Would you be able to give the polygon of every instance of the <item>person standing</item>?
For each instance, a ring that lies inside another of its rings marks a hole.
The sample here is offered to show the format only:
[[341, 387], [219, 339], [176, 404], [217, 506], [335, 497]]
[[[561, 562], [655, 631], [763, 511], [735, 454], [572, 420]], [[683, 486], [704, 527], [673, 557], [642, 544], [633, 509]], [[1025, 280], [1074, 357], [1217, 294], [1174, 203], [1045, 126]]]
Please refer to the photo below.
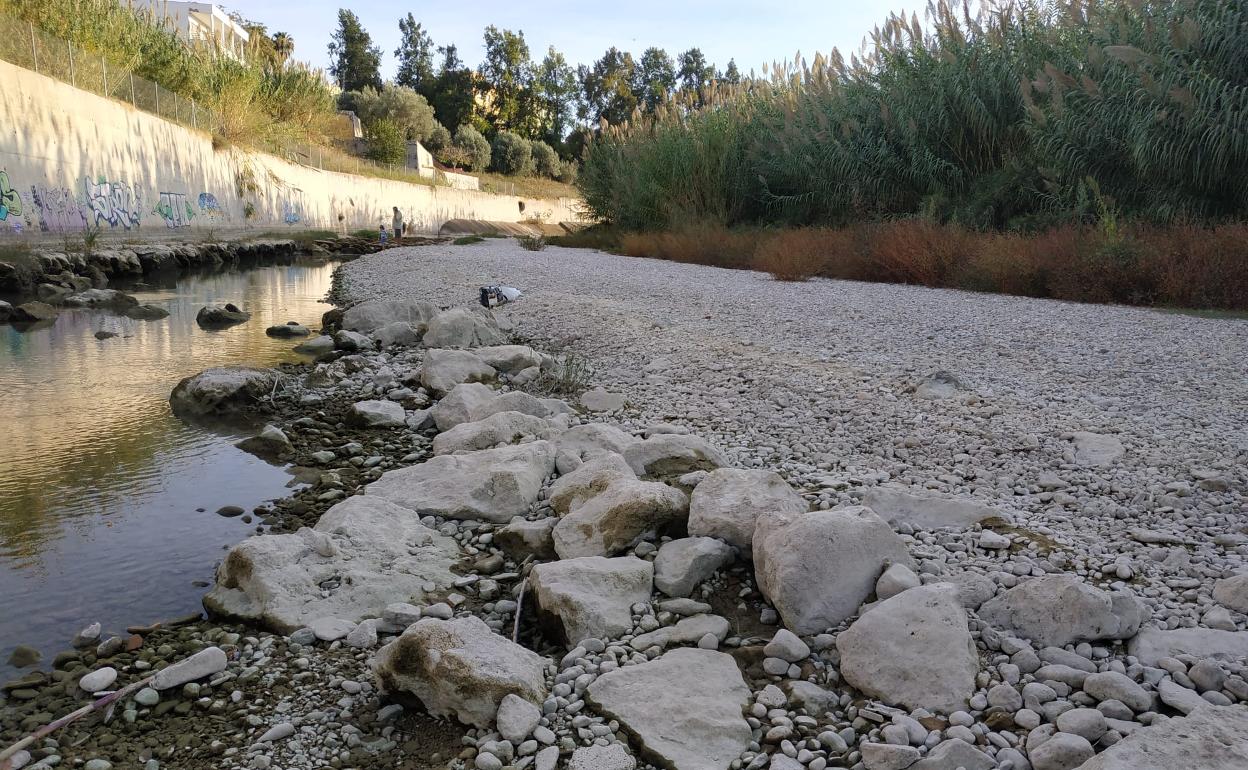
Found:
[[397, 207], [393, 207], [392, 227], [392, 231], [396, 240], [402, 238], [404, 234], [404, 219], [401, 211]]

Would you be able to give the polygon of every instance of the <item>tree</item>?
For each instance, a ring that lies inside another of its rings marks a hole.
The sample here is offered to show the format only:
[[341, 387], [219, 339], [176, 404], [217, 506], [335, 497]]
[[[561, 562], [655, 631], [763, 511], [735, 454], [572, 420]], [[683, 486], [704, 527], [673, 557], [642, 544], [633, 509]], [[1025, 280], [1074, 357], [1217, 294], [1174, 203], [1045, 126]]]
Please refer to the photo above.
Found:
[[472, 72], [464, 67], [458, 56], [456, 46], [448, 45], [437, 50], [443, 55], [442, 64], [432, 83], [423, 93], [433, 107], [438, 121], [447, 126], [460, 126], [470, 122], [474, 106], [474, 85]]
[[678, 60], [679, 64], [678, 77], [681, 83], [682, 90], [695, 94], [699, 94], [703, 88], [715, 77], [715, 68], [707, 62], [703, 53], [696, 46], [680, 54]]
[[410, 87], [423, 94], [435, 76], [434, 65], [434, 45], [430, 36], [409, 12], [406, 17], [399, 20], [401, 38], [399, 46], [394, 53], [400, 64], [394, 81], [399, 85]]
[[734, 59], [731, 58], [726, 68], [720, 79], [727, 83], [734, 85], [740, 84], [741, 76]]
[[652, 111], [662, 102], [667, 94], [675, 90], [676, 82], [676, 73], [675, 64], [670, 56], [661, 48], [651, 47], [644, 52], [639, 63], [633, 88], [638, 98], [646, 109]]
[[534, 141], [531, 145], [531, 156], [534, 169], [538, 175], [553, 179], [559, 176], [561, 168], [559, 156], [550, 145], [542, 141]]
[[282, 32], [277, 32], [272, 37], [272, 41], [275, 54], [278, 58], [279, 63], [284, 66], [293, 54], [294, 48], [294, 43], [293, 39], [288, 33]]
[[439, 123], [435, 123], [433, 129], [429, 134], [422, 142], [425, 146], [432, 154], [437, 155], [452, 145], [452, 137], [448, 129]]
[[578, 78], [581, 84], [583, 101], [582, 108], [582, 117], [597, 122], [604, 119], [613, 124], [621, 124], [627, 121], [638, 104], [638, 99], [632, 88], [635, 74], [635, 64], [630, 54], [612, 47], [591, 67], [582, 66], [578, 68]]
[[423, 141], [433, 132], [436, 125], [434, 111], [425, 98], [408, 87], [387, 84], [379, 90], [369, 87], [347, 95], [346, 103], [352, 104], [354, 110], [364, 125], [381, 121], [391, 122], [400, 129], [407, 140]]
[[378, 90], [382, 84], [380, 73], [381, 49], [373, 44], [371, 37], [363, 28], [357, 16], [350, 10], [340, 9], [338, 15], [339, 26], [328, 47], [331, 60], [330, 72], [344, 91], [357, 91], [370, 86]]
[[364, 137], [367, 145], [366, 157], [379, 163], [388, 165], [401, 166], [406, 165], [407, 147], [402, 128], [392, 121], [381, 118], [365, 125], [364, 130]]
[[453, 146], [464, 154], [464, 165], [470, 170], [479, 172], [485, 170], [491, 162], [492, 151], [490, 143], [473, 127], [465, 124], [460, 126], [454, 134]]
[[533, 155], [531, 143], [526, 139], [510, 131], [499, 131], [496, 135], [492, 144], [492, 165], [494, 170], [503, 174], [521, 176], [527, 176], [533, 172]]
[[485, 57], [479, 69], [481, 77], [478, 90], [485, 106], [483, 116], [496, 130], [509, 130], [525, 136], [531, 136], [537, 131], [535, 106], [532, 89], [534, 75], [529, 49], [522, 32], [515, 33], [490, 25], [484, 32]]
[[537, 67], [534, 85], [537, 96], [540, 127], [539, 134], [548, 144], [559, 146], [575, 117], [575, 100], [578, 90], [576, 74], [563, 55], [551, 46], [541, 64]]

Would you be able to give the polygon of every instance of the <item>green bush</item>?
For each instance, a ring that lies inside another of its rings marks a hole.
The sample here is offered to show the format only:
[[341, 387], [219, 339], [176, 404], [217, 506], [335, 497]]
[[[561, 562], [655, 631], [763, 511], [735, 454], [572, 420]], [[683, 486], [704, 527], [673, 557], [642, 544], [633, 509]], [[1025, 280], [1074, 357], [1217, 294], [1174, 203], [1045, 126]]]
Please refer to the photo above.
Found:
[[452, 144], [452, 138], [450, 133], [445, 127], [438, 123], [435, 123], [433, 129], [423, 141], [426, 148], [435, 156], [442, 152]]
[[469, 125], [461, 125], [454, 134], [453, 144], [462, 154], [459, 166], [477, 172], [486, 170], [490, 165], [492, 154], [490, 143], [476, 129]]
[[406, 165], [407, 151], [406, 140], [403, 129], [393, 121], [386, 119], [379, 119], [366, 124], [364, 128], [364, 137], [366, 144], [366, 157], [378, 163], [396, 166]]
[[368, 86], [357, 92], [352, 92], [343, 96], [352, 104], [362, 123], [367, 124], [383, 120], [389, 121], [399, 127], [407, 140], [424, 141], [434, 131], [434, 127], [438, 125], [434, 117], [434, 112], [424, 97], [410, 88], [387, 84], [379, 91]]
[[576, 161], [568, 160], [560, 163], [558, 176], [556, 177], [558, 181], [567, 184], [575, 184], [577, 180], [580, 166]]
[[531, 142], [511, 132], [501, 131], [496, 135], [492, 145], [492, 166], [493, 170], [506, 175], [523, 176], [532, 175], [534, 167], [534, 159]]
[[549, 178], [558, 178], [560, 171], [560, 161], [557, 153], [550, 145], [541, 141], [533, 141], [531, 147], [531, 152], [534, 170], [538, 175]]

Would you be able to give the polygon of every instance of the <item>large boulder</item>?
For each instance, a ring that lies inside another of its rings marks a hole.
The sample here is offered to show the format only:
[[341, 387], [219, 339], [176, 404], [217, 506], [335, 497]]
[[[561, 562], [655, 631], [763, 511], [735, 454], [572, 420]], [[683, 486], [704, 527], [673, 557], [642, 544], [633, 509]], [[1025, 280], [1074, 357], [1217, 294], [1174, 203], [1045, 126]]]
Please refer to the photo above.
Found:
[[134, 297], [114, 289], [92, 288], [66, 297], [61, 301], [64, 306], [75, 307], [107, 308], [117, 310], [123, 310], [129, 307], [137, 306], [140, 302]]
[[1010, 521], [1011, 517], [1003, 512], [968, 498], [945, 498], [928, 495], [916, 496], [897, 489], [882, 487], [875, 487], [867, 489], [862, 502], [894, 526], [904, 522], [917, 529], [928, 530], [949, 528], [963, 530], [983, 521], [996, 518]]
[[394, 401], [384, 400], [367, 400], [352, 404], [347, 416], [350, 423], [363, 428], [388, 428], [405, 426], [406, 413], [402, 406]]
[[423, 335], [424, 327], [401, 321], [396, 321], [382, 325], [371, 333], [371, 339], [383, 349], [396, 346], [405, 347], [413, 347], [420, 343]]
[[627, 446], [622, 454], [638, 476], [665, 477], [674, 477], [697, 471], [710, 471], [728, 465], [728, 459], [719, 449], [700, 437], [686, 434], [660, 434]]
[[1128, 644], [1128, 652], [1139, 659], [1144, 666], [1155, 666], [1163, 658], [1189, 655], [1198, 659], [1211, 659], [1232, 662], [1248, 659], [1248, 631], [1233, 631], [1202, 628], [1186, 628], [1171, 630], [1164, 630], [1148, 627], [1142, 629]]
[[800, 514], [767, 514], [759, 518], [753, 540], [753, 554], [757, 580], [761, 591], [778, 610], [787, 628], [800, 635], [821, 633], [854, 614], [862, 603], [871, 596], [877, 580], [886, 568], [895, 563], [915, 568], [904, 543], [886, 522], [868, 508], [855, 506]]
[[573, 509], [556, 524], [553, 533], [556, 551], [562, 559], [584, 556], [603, 556], [616, 554], [632, 546], [647, 532], [659, 533], [676, 529], [687, 517], [688, 497], [679, 490], [658, 482], [645, 482], [634, 479], [622, 479], [610, 484], [600, 493]]
[[423, 515], [431, 515], [457, 519], [477, 519], [501, 524], [528, 513], [530, 507], [538, 498], [544, 481], [554, 468], [554, 448], [550, 442], [538, 441], [525, 444], [453, 455], [436, 456], [423, 463], [389, 471], [367, 487], [365, 493], [388, 500]]
[[735, 551], [730, 545], [714, 538], [706, 537], [692, 537], [672, 540], [663, 544], [659, 549], [654, 562], [655, 587], [667, 595], [673, 597], [689, 597], [697, 586], [735, 558]]
[[617, 721], [636, 741], [643, 758], [656, 765], [671, 770], [725, 770], [747, 747], [751, 739], [750, 727], [743, 717], [743, 710], [750, 702], [751, 694], [732, 656], [715, 651], [685, 648], [673, 650], [650, 662], [616, 669], [599, 677], [585, 691], [586, 700], [600, 713]]
[[502, 699], [512, 694], [539, 706], [546, 697], [545, 675], [546, 659], [492, 631], [484, 622], [473, 615], [449, 620], [425, 618], [408, 627], [402, 635], [379, 650], [373, 663], [373, 669], [383, 692], [398, 697], [417, 700], [433, 716], [454, 717], [462, 723], [485, 729], [491, 727]]
[[498, 372], [469, 351], [433, 349], [427, 352], [421, 371], [420, 381], [425, 388], [437, 395], [445, 394], [461, 383], [477, 383], [494, 381]]
[[837, 637], [836, 645], [840, 655], [840, 674], [847, 682], [866, 694], [890, 704], [934, 711], [949, 712], [966, 708], [968, 700], [974, 693], [979, 665], [965, 610], [962, 606], [955, 587], [945, 584], [934, 584], [905, 591], [874, 606]]
[[399, 322], [409, 324], [423, 331], [428, 322], [439, 312], [437, 306], [427, 302], [412, 300], [369, 300], [351, 307], [342, 313], [341, 328], [362, 333], [370, 334], [389, 324]]
[[1031, 640], [1041, 647], [1050, 646], [1060, 647], [1074, 642], [1107, 639], [1128, 639], [1138, 632], [1145, 613], [1144, 605], [1130, 592], [1110, 592], [1099, 589], [1073, 576], [1065, 575], [1051, 575], [1030, 579], [984, 603], [978, 610], [979, 618], [995, 628]]
[[1218, 580], [1214, 585], [1212, 593], [1214, 600], [1226, 607], [1237, 612], [1248, 614], [1248, 572], [1227, 578]]
[[30, 301], [11, 308], [8, 320], [14, 323], [33, 323], [55, 319], [59, 312], [55, 307], [40, 301]]
[[710, 472], [694, 489], [691, 496], [688, 526], [690, 535], [716, 537], [747, 552], [751, 551], [757, 517], [766, 512], [801, 514], [809, 509], [808, 503], [779, 475], [770, 471], [721, 468]]
[[537, 417], [548, 417], [552, 415], [550, 407], [541, 400], [529, 394], [518, 391], [500, 393], [481, 383], [471, 382], [455, 385], [429, 412], [439, 431], [448, 431], [462, 423], [479, 421], [499, 412], [518, 412]]
[[585, 639], [617, 639], [632, 629], [632, 604], [649, 602], [654, 568], [650, 562], [630, 556], [614, 558], [592, 556], [549, 562], [534, 566], [529, 577], [539, 614], [547, 628], [570, 647]]
[[507, 525], [495, 531], [493, 541], [517, 562], [531, 556], [542, 561], [552, 560], [558, 558], [553, 546], [553, 529], [558, 520], [554, 518], [530, 520], [521, 517], [515, 517]]
[[328, 509], [313, 529], [304, 528], [295, 533], [248, 538], [232, 548], [217, 570], [216, 583], [203, 602], [216, 615], [257, 622], [282, 633], [289, 633], [319, 618], [330, 617], [353, 621], [380, 616], [386, 605], [398, 602], [423, 604], [449, 589], [459, 576], [450, 571], [462, 555], [456, 542], [422, 525], [412, 512], [379, 498], [356, 495]]
[[475, 422], [462, 423], [436, 436], [432, 446], [434, 455], [440, 455], [491, 448], [503, 444], [513, 444], [553, 438], [558, 432], [547, 420], [517, 412], [500, 412]]
[[606, 454], [617, 454], [622, 455], [629, 446], [640, 443], [640, 439], [613, 426], [600, 423], [591, 423], [572, 427], [565, 431], [557, 443], [556, 465], [561, 474], [568, 474], [580, 467], [583, 463]]
[[274, 374], [271, 370], [248, 367], [220, 367], [211, 368], [181, 380], [170, 394], [170, 405], [174, 414], [184, 417], [200, 417], [229, 414], [252, 406], [263, 396], [269, 395], [273, 387]]
[[487, 346], [500, 346], [506, 342], [506, 337], [499, 328], [496, 320], [490, 311], [467, 308], [453, 308], [439, 313], [429, 321], [424, 335], [423, 344], [431, 348], [473, 348]]
[[498, 371], [513, 375], [527, 368], [542, 365], [542, 356], [531, 347], [523, 345], [499, 345], [479, 348], [473, 351], [484, 361]]
[[1229, 770], [1233, 768], [1248, 768], [1248, 705], [1216, 706], [1210, 705], [1198, 708], [1185, 717], [1154, 721], [1150, 726], [1137, 730], [1080, 766], [1078, 770], [1212, 770]]
[[573, 471], [559, 477], [551, 486], [549, 492], [550, 503], [554, 511], [561, 516], [566, 514], [601, 493], [611, 484], [621, 480], [635, 480], [636, 476], [622, 456], [615, 454], [603, 454], [579, 466]]
[[242, 310], [230, 302], [223, 306], [206, 306], [200, 309], [196, 316], [196, 322], [202, 328], [222, 328], [243, 323], [250, 320], [251, 313]]

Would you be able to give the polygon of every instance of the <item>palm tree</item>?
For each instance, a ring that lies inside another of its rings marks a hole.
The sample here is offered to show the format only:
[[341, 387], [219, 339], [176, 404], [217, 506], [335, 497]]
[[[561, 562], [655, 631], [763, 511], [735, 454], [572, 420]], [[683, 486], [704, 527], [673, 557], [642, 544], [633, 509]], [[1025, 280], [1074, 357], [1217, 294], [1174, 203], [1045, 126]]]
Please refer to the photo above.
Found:
[[292, 37], [288, 34], [284, 32], [276, 32], [272, 37], [272, 42], [275, 54], [279, 64], [284, 65], [289, 58], [293, 54], [294, 46], [294, 42]]

